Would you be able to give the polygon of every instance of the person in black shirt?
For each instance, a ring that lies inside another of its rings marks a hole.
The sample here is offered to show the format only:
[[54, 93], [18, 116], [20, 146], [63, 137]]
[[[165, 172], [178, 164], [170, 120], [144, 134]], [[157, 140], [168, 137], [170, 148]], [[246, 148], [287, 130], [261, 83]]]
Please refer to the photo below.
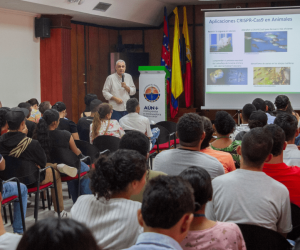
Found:
[[95, 94], [90, 94], [92, 93], [88, 94], [87, 94], [84, 99], [84, 100], [86, 107], [84, 111], [82, 112], [80, 117], [87, 117], [91, 115], [91, 110], [90, 105], [93, 100], [98, 99], [97, 95]]
[[100, 104], [103, 102], [95, 98], [90, 104], [91, 115], [87, 117], [83, 117], [79, 119], [77, 126], [79, 136], [80, 140], [87, 141], [85, 142], [90, 142], [89, 139], [90, 130], [90, 126], [92, 123], [94, 115], [98, 112]]
[[32, 109], [30, 104], [29, 103], [21, 102], [23, 103], [19, 103], [18, 107], [20, 108], [24, 108], [28, 109], [29, 113], [26, 118], [25, 123], [28, 130], [27, 137], [32, 138], [34, 130], [35, 130], [36, 124], [37, 123], [28, 120], [26, 120], [30, 117]]
[[54, 109], [58, 111], [59, 113], [59, 119], [60, 117], [58, 128], [57, 126], [57, 130], [65, 130], [70, 132], [75, 140], [79, 140], [78, 132], [77, 129], [77, 125], [72, 121], [66, 118], [67, 115], [66, 106], [63, 102], [56, 102], [52, 107], [52, 109]]

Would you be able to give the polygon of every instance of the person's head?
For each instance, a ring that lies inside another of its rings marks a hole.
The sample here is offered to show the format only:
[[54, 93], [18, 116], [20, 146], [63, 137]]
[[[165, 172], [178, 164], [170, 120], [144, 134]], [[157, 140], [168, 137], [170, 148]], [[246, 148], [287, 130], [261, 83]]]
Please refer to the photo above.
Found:
[[295, 116], [284, 112], [283, 112], [279, 114], [275, 117], [274, 124], [275, 124], [282, 128], [285, 134], [285, 140], [289, 142], [290, 141], [294, 141], [295, 138], [298, 134], [298, 122]]
[[255, 106], [256, 110], [260, 110], [265, 112], [266, 110], [266, 104], [264, 100], [260, 98], [257, 98], [253, 100], [252, 104]]
[[214, 131], [211, 121], [207, 117], [203, 116], [201, 116], [204, 127], [205, 137], [201, 144], [201, 148], [199, 149], [204, 149], [210, 146], [209, 145], [209, 144], [213, 136]]
[[167, 235], [180, 242], [185, 238], [189, 230], [190, 224], [193, 219], [193, 213], [195, 208], [193, 190], [190, 184], [179, 176], [163, 176], [161, 175], [150, 180], [146, 186], [143, 196], [142, 206], [140, 210], [138, 210], [138, 220], [140, 225], [144, 227], [144, 232], [154, 232]]
[[108, 156], [101, 156], [95, 165], [95, 169], [91, 171], [91, 189], [94, 194], [98, 199], [104, 197], [107, 201], [114, 195], [120, 195], [125, 196], [129, 198], [132, 195], [139, 194], [145, 184], [146, 173], [148, 169], [147, 159], [137, 151], [124, 149], [120, 149]]
[[107, 103], [103, 103], [99, 105], [99, 109], [98, 112], [95, 113], [94, 118], [92, 124], [92, 139], [93, 139], [98, 136], [99, 130], [100, 130], [102, 121], [109, 120], [111, 119], [111, 116], [113, 112], [113, 106]]
[[148, 158], [150, 143], [149, 138], [144, 134], [138, 131], [129, 131], [125, 133], [125, 135], [120, 139], [119, 149], [126, 149], [138, 151], [139, 153], [147, 158]]
[[22, 102], [18, 104], [18, 105], [19, 108], [23, 108], [28, 109], [29, 112], [26, 118], [29, 118], [31, 114], [32, 108], [30, 104], [25, 102]]
[[182, 177], [182, 178], [190, 183], [194, 191], [195, 205], [195, 212], [199, 211], [204, 209], [207, 202], [211, 200], [212, 200], [213, 192], [212, 184], [211, 182], [211, 178], [208, 172], [204, 168], [200, 167], [189, 167], [183, 171], [178, 175]]
[[273, 157], [276, 157], [282, 154], [286, 146], [285, 138], [285, 134], [282, 128], [275, 124], [269, 124], [264, 127], [264, 130], [271, 134], [273, 141], [273, 145], [271, 153], [272, 153]]
[[230, 114], [228, 112], [224, 111], [218, 111], [216, 114], [214, 123], [214, 127], [219, 135], [223, 135], [224, 136], [229, 134], [233, 132], [235, 128], [236, 124], [234, 120]]
[[54, 250], [52, 249], [67, 250], [71, 249], [74, 250], [100, 250], [94, 237], [91, 231], [87, 227], [80, 223], [74, 220], [69, 218], [65, 219], [55, 218], [52, 217], [40, 220], [31, 227], [25, 232], [18, 245], [17, 250]]
[[285, 110], [286, 112], [290, 114], [294, 114], [294, 110], [292, 106], [290, 100]]
[[140, 112], [140, 108], [139, 101], [138, 102], [137, 98], [131, 98], [127, 101], [126, 105], [126, 109], [128, 113], [134, 113], [134, 112], [138, 113]]
[[21, 130], [25, 129], [25, 119], [27, 116], [29, 112], [28, 110], [29, 109], [16, 107], [17, 108], [12, 108], [11, 110], [6, 113], [5, 118], [8, 124], [9, 131], [10, 130], [14, 130], [23, 131]]
[[102, 103], [103, 102], [97, 99], [95, 99], [91, 101], [90, 106], [90, 110], [92, 114], [96, 114], [94, 113], [98, 112], [99, 108]]
[[252, 129], [258, 127], [264, 127], [267, 123], [268, 118], [266, 114], [266, 113], [261, 110], [257, 110], [259, 111], [253, 111], [249, 118], [248, 123], [249, 128]]
[[257, 127], [252, 129], [243, 136], [242, 142], [241, 146], [238, 146], [237, 151], [238, 154], [241, 155], [241, 168], [246, 167], [261, 169], [264, 162], [270, 161], [272, 157], [271, 152], [273, 145], [273, 140], [271, 135], [261, 127]]
[[205, 134], [203, 124], [203, 122], [201, 118], [198, 114], [194, 113], [187, 113], [180, 117], [180, 118], [177, 124], [176, 129], [176, 134], [180, 141], [180, 145], [187, 147], [200, 147], [201, 143], [204, 139], [205, 138]]
[[275, 100], [275, 105], [278, 110], [286, 110], [287, 107], [290, 101], [288, 97], [285, 95], [278, 95]]
[[52, 109], [56, 110], [60, 113], [60, 117], [62, 117], [62, 118], [67, 116], [67, 114], [66, 105], [62, 102], [56, 102], [52, 107]]
[[51, 109], [52, 107], [49, 101], [46, 101], [42, 102], [39, 106], [39, 110], [41, 114], [42, 115], [43, 115], [45, 111]]
[[27, 101], [27, 103], [29, 103], [32, 107], [33, 108], [37, 110], [39, 106], [39, 103], [37, 99], [35, 98], [33, 98]]
[[84, 102], [86, 106], [86, 108], [84, 112], [89, 112], [91, 111], [90, 106], [91, 102], [96, 99], [98, 99], [97, 95], [96, 94], [92, 94], [91, 93], [87, 94], [84, 98]]
[[242, 110], [242, 115], [243, 123], [248, 123], [249, 118], [253, 111], [256, 111], [256, 109], [254, 105], [252, 104], [248, 104], [244, 105], [244, 106]]
[[126, 69], [126, 64], [124, 60], [118, 60], [116, 63], [115, 68], [118, 75], [120, 76], [125, 73]]
[[266, 112], [270, 113], [268, 114], [273, 114], [274, 110], [275, 112], [275, 107], [273, 103], [271, 101], [267, 100], [265, 100], [265, 103], [267, 107], [267, 111]]
[[10, 109], [8, 110], [5, 108], [0, 108], [0, 125], [1, 129], [5, 129], [8, 128], [7, 121], [5, 117], [7, 113]]

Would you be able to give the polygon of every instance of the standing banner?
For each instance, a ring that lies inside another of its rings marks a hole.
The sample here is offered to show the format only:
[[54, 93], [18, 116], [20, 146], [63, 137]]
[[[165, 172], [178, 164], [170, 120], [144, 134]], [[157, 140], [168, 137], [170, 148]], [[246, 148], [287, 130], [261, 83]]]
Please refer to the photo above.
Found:
[[139, 69], [140, 74], [139, 81], [139, 95], [140, 111], [140, 115], [147, 117], [151, 121], [158, 122], [167, 120], [167, 102], [166, 79], [170, 77], [170, 73], [165, 66], [140, 66]]

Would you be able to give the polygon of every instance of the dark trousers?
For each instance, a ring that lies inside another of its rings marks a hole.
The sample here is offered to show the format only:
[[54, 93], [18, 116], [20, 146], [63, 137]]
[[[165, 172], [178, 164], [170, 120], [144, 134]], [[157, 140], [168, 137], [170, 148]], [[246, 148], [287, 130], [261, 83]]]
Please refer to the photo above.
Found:
[[113, 112], [111, 118], [112, 119], [119, 121], [122, 117], [128, 114], [128, 112], [126, 111], [117, 111], [113, 110]]

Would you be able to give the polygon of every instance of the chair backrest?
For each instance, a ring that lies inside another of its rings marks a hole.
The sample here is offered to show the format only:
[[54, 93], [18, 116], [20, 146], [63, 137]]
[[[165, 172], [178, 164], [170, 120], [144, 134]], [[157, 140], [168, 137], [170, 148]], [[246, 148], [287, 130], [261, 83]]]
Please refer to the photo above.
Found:
[[70, 149], [67, 148], [53, 147], [50, 153], [51, 161], [51, 163], [56, 163], [58, 164], [63, 163], [72, 167], [74, 167], [78, 169], [80, 166], [80, 160], [76, 154]]
[[157, 124], [153, 125], [151, 125], [151, 129], [157, 127], [160, 129], [160, 133], [158, 138], [156, 142], [159, 144], [164, 144], [162, 143], [170, 142], [170, 132], [165, 128]]
[[162, 121], [155, 124], [161, 126], [165, 128], [171, 133], [176, 132], [176, 128], [177, 124], [175, 122], [167, 121]]
[[102, 136], [98, 136], [94, 139], [93, 144], [94, 145], [98, 148], [100, 152], [105, 151], [103, 150], [109, 149], [111, 153], [112, 152], [117, 151], [119, 148], [120, 139], [116, 137], [112, 136], [104, 135], [100, 135]]
[[95, 146], [85, 141], [77, 140], [75, 140], [75, 143], [77, 147], [82, 153], [83, 155], [88, 156], [91, 158], [91, 162], [87, 163], [88, 165], [92, 164], [96, 161], [100, 154], [98, 148]]
[[21, 160], [21, 159], [9, 156], [4, 156], [6, 166], [4, 171], [0, 171], [0, 178], [3, 180], [7, 180], [13, 177], [17, 177], [22, 184], [28, 185], [36, 183], [39, 173], [39, 169], [34, 162], [29, 161], [25, 160]]
[[239, 227], [243, 235], [246, 245], [247, 250], [287, 250], [291, 249], [291, 246], [287, 240], [280, 234], [279, 233], [269, 229], [254, 225], [240, 224], [238, 224]]
[[287, 238], [291, 240], [296, 240], [300, 235], [300, 207], [299, 207], [291, 202], [291, 208], [292, 222], [293, 228], [291, 232], [289, 234], [288, 232]]

